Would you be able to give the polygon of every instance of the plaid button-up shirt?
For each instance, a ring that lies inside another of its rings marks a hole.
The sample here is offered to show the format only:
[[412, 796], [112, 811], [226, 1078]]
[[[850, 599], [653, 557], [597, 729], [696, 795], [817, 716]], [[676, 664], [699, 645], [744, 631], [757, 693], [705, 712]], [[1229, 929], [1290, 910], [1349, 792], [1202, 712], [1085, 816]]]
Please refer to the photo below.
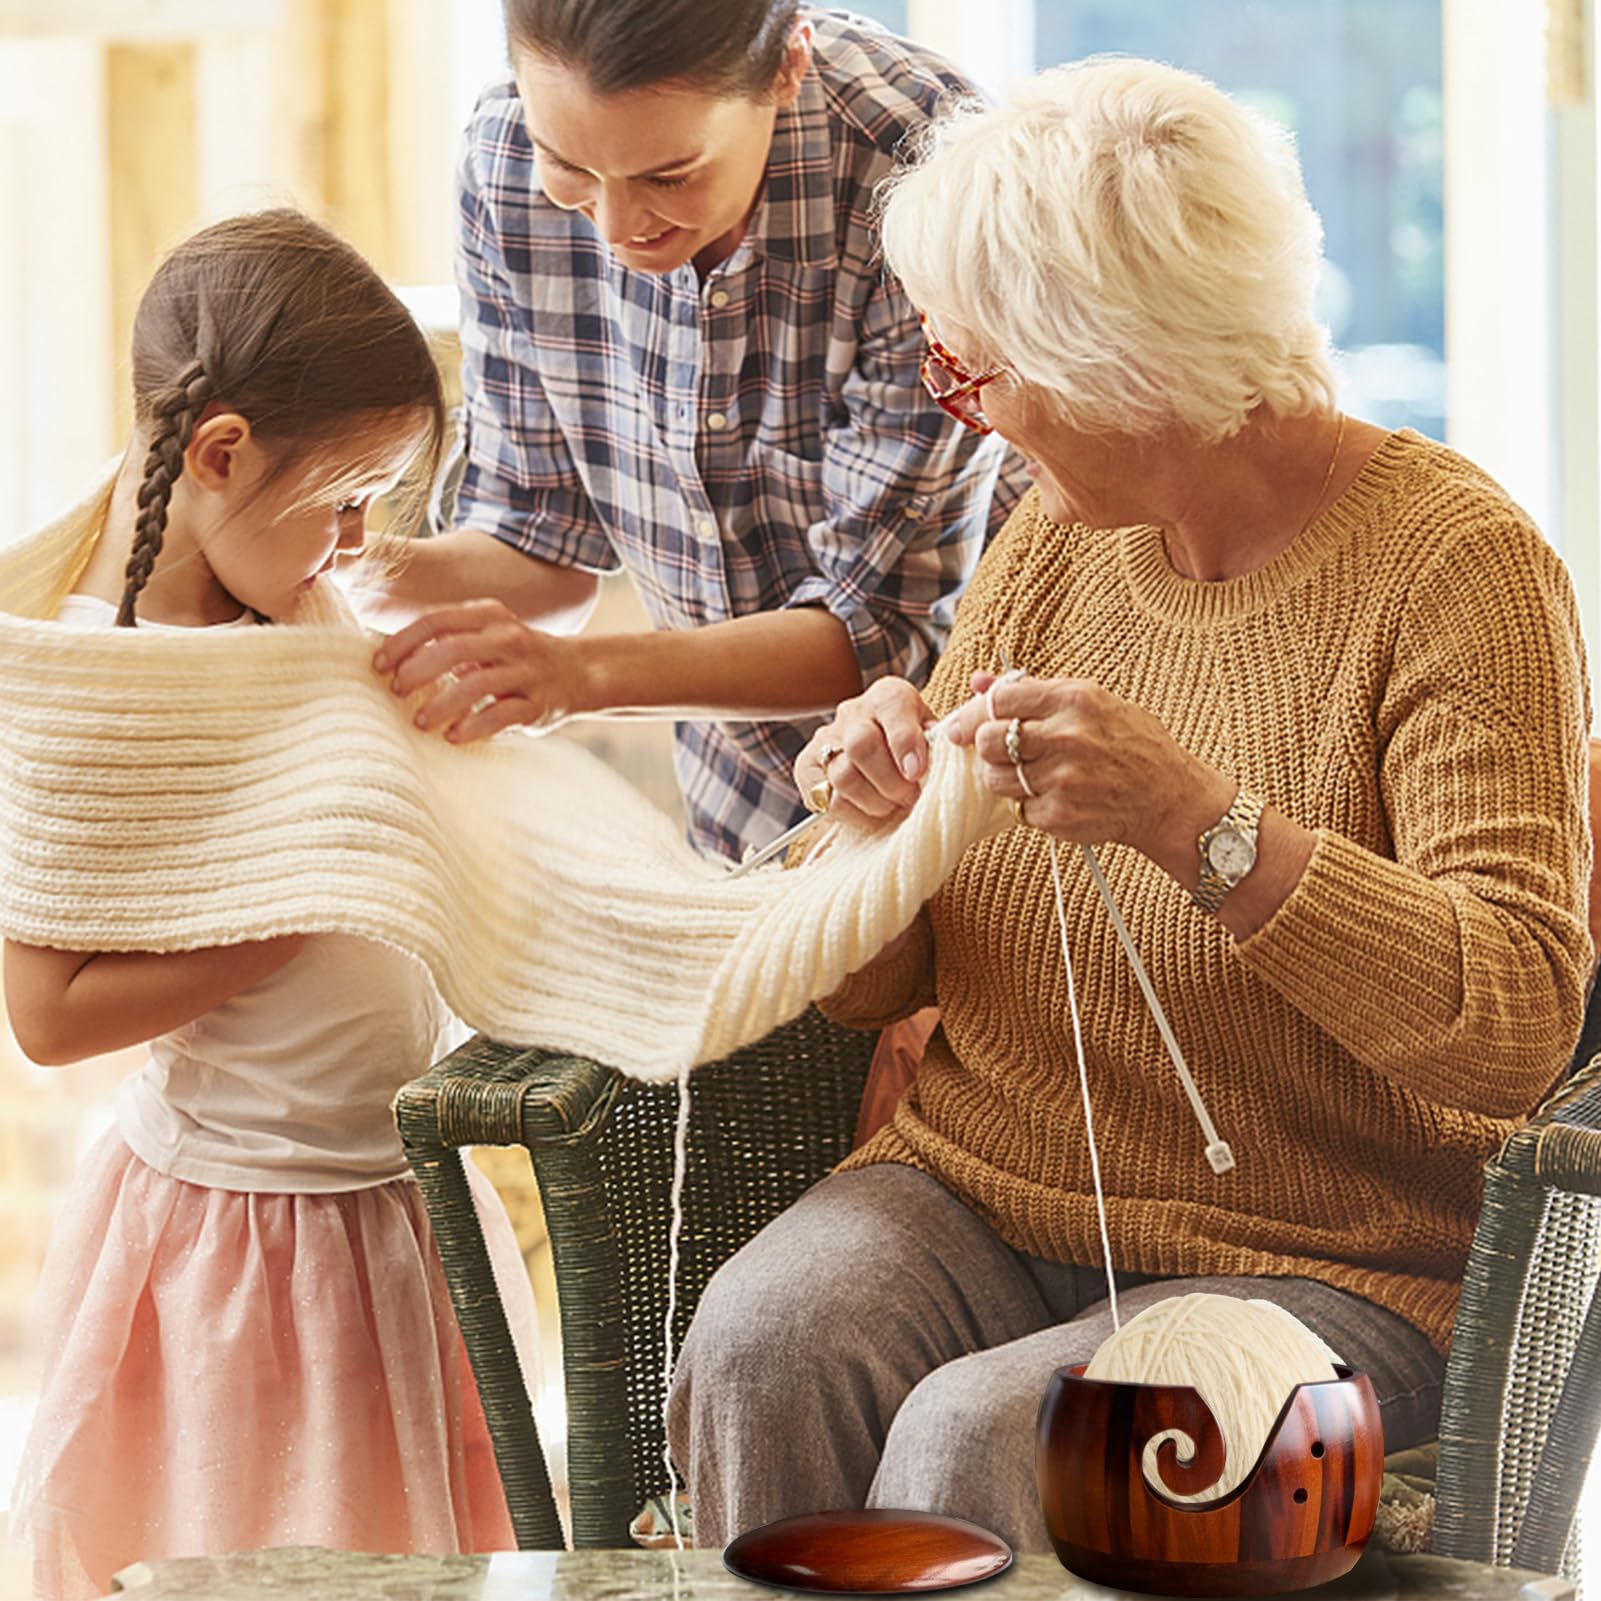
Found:
[[[967, 84], [936, 56], [853, 19], [816, 13], [815, 59], [796, 101], [778, 114], [762, 192], [742, 244], [702, 282], [690, 264], [658, 277], [619, 265], [588, 221], [543, 197], [514, 82], [490, 86], [474, 111], [460, 178], [458, 258], [468, 445], [455, 525], [485, 531], [538, 558], [600, 572], [626, 567], [655, 626], [680, 630], [775, 608], [824, 606], [848, 628], [865, 681], [894, 672], [921, 683], [946, 639], [957, 600], [987, 537], [1026, 485], [1000, 441], [963, 430], [928, 399], [917, 377], [923, 346], [915, 311], [882, 271], [869, 205], [904, 135]], [[800, 814], [790, 767], [817, 722], [680, 722], [674, 756], [695, 843], [731, 856], [774, 837]]]

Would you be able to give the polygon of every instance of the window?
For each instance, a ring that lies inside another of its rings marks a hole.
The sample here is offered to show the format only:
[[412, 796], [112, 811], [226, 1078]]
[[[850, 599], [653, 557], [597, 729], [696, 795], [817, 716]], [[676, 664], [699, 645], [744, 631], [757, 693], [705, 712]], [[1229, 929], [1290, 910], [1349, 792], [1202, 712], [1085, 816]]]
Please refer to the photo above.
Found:
[[908, 33], [908, 0], [854, 0], [849, 9], [858, 15], [867, 17], [879, 23], [889, 31], [903, 36]]

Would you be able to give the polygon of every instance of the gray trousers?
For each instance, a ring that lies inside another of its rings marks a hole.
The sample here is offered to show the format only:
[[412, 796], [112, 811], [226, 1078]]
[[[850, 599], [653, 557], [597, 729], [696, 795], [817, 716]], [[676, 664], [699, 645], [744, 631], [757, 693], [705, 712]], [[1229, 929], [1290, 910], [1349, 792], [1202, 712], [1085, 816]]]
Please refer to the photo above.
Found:
[[[667, 1417], [673, 1457], [688, 1478], [697, 1546], [720, 1547], [741, 1532], [785, 1516], [838, 1508], [906, 1508], [961, 1516], [994, 1531], [1020, 1552], [1050, 1551], [1035, 1487], [1033, 1430], [1045, 1387], [1056, 1366], [1089, 1360], [1113, 1329], [1103, 1271], [1046, 1261], [1016, 1251], [935, 1180], [901, 1164], [884, 1164], [824, 1179], [724, 1264], [704, 1292], [679, 1356]], [[1345, 1291], [1303, 1278], [1163, 1278], [1118, 1274], [1118, 1304], [1123, 1320], [1160, 1299], [1196, 1290], [1275, 1301], [1323, 1337], [1346, 1365], [1368, 1374], [1381, 1405], [1387, 1451], [1428, 1440], [1437, 1430], [1443, 1363], [1422, 1334], [1390, 1312]]]

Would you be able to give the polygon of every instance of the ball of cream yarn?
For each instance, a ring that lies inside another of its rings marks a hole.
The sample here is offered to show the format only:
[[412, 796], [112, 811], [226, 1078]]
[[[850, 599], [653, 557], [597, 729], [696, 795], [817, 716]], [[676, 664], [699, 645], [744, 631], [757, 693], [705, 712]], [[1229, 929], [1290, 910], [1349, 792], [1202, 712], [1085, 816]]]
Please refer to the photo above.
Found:
[[1173, 1438], [1184, 1461], [1193, 1456], [1194, 1444], [1181, 1430], [1166, 1430], [1147, 1443], [1141, 1465], [1148, 1484], [1176, 1501], [1197, 1502], [1216, 1500], [1238, 1486], [1252, 1472], [1286, 1399], [1297, 1384], [1335, 1379], [1338, 1357], [1319, 1336], [1278, 1305], [1262, 1299], [1243, 1300], [1211, 1293], [1188, 1293], [1158, 1302], [1131, 1318], [1099, 1347], [1083, 1376], [1098, 1380], [1191, 1386], [1215, 1417], [1226, 1446], [1225, 1469], [1215, 1485], [1198, 1493], [1177, 1496], [1165, 1486], [1156, 1467], [1156, 1451], [1163, 1439]]

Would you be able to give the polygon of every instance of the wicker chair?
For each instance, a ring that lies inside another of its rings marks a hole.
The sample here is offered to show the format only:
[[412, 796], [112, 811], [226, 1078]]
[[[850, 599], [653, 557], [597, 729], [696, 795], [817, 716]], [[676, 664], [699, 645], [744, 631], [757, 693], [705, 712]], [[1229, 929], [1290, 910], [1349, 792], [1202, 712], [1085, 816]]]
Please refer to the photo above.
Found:
[[[539, 1442], [460, 1166], [459, 1146], [524, 1143], [531, 1152], [551, 1238], [562, 1321], [574, 1545], [627, 1545], [630, 1517], [666, 1486], [660, 1417], [674, 1090], [641, 1087], [596, 1064], [473, 1041], [402, 1092], [396, 1110], [409, 1158], [421, 1180], [483, 1397], [520, 1545], [554, 1549], [563, 1541]], [[1601, 1410], [1601, 1299], [1594, 1295], [1601, 1241], [1601, 1055], [1584, 1066], [1488, 1166], [1484, 1204], [1466, 1275], [1442, 1412], [1434, 1549], [1441, 1554], [1575, 1575], [1569, 1533]], [[808, 1014], [732, 1062], [696, 1073], [675, 1343], [714, 1268], [847, 1151], [873, 1041]], [[1586, 1036], [1601, 1028], [1601, 1003], [1592, 1004]]]
[[1574, 1074], [1529, 1123], [1512, 1135], [1486, 1168], [1484, 1197], [1459, 1304], [1442, 1405], [1433, 1550], [1442, 1555], [1579, 1577], [1575, 1514], [1601, 1421], [1601, 1296], [1595, 1292], [1601, 1264], [1601, 1053], [1601, 990], [1591, 998]]
[[[561, 1318], [573, 1542], [577, 1546], [628, 1545], [628, 1523], [649, 1498], [668, 1488], [661, 1417], [673, 1142], [678, 1112], [677, 1089], [642, 1085], [591, 1061], [502, 1046], [477, 1038], [401, 1091], [394, 1109], [408, 1157], [422, 1186], [479, 1386], [519, 1546], [528, 1549], [558, 1549], [564, 1544], [545, 1461], [461, 1164], [461, 1146], [523, 1144], [531, 1154], [550, 1238]], [[694, 1073], [674, 1328], [675, 1350], [703, 1287], [724, 1260], [848, 1153], [876, 1037], [839, 1027], [812, 1010], [735, 1056]]]

